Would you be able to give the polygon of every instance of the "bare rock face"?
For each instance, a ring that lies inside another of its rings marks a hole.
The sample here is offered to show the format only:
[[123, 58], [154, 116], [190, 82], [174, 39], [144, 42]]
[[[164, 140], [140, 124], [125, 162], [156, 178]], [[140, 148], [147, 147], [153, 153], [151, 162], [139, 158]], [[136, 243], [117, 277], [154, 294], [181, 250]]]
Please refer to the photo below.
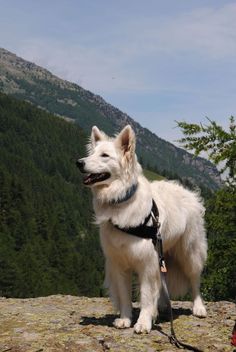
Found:
[[[91, 298], [57, 295], [30, 299], [12, 299], [0, 298], [0, 352], [51, 352], [62, 351], [97, 352], [112, 351], [116, 352], [141, 351], [151, 352], [158, 351], [178, 351], [176, 347], [170, 344], [167, 335], [169, 331], [169, 322], [160, 318], [150, 334], [138, 335], [134, 333], [132, 328], [120, 330], [113, 327], [112, 322], [115, 317], [109, 300], [105, 298]], [[230, 337], [236, 316], [235, 305], [229, 302], [207, 302], [208, 318], [200, 319], [191, 315], [191, 302], [173, 302], [174, 318], [174, 324], [177, 336], [181, 341], [195, 346], [205, 351], [235, 351], [230, 344]], [[134, 308], [135, 320], [139, 309]]]

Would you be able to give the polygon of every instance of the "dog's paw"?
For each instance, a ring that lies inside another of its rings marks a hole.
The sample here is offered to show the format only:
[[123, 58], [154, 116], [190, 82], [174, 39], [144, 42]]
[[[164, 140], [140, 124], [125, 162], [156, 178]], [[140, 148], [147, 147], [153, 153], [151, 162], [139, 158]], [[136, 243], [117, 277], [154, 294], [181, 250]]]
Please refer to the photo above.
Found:
[[119, 329], [129, 328], [131, 325], [131, 320], [128, 318], [116, 318], [113, 323], [114, 326]]
[[150, 333], [152, 326], [152, 321], [149, 320], [151, 319], [139, 319], [135, 325], [134, 328], [135, 333], [139, 334], [142, 333]]
[[205, 318], [207, 315], [206, 309], [204, 305], [194, 305], [193, 308], [193, 315], [201, 318]]

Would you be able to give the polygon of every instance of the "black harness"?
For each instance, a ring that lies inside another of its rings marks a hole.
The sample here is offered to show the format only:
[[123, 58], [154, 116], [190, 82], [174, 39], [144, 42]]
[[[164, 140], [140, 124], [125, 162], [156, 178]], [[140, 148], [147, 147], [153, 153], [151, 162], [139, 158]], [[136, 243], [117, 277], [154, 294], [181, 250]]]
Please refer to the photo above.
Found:
[[[174, 330], [173, 319], [173, 314], [168, 290], [166, 280], [166, 275], [167, 271], [164, 258], [162, 238], [160, 231], [159, 213], [158, 208], [154, 200], [152, 200], [152, 207], [150, 212], [141, 224], [135, 227], [120, 227], [117, 225], [112, 223], [114, 227], [125, 233], [136, 236], [140, 238], [151, 239], [155, 249], [158, 255], [163, 290], [166, 297], [166, 301], [168, 306], [168, 310], [170, 318], [171, 328], [171, 334], [168, 336], [171, 343], [172, 344], [179, 348], [183, 348], [189, 350], [197, 352], [202, 352], [202, 350], [187, 344], [180, 342], [177, 338]], [[152, 220], [152, 225], [147, 225], [151, 218]]]
[[[152, 207], [150, 212], [148, 215], [140, 225], [133, 227], [123, 227], [123, 228], [117, 225], [113, 224], [116, 228], [122, 231], [135, 236], [142, 238], [148, 239], [152, 239], [153, 245], [156, 246], [157, 238], [156, 239], [157, 229], [159, 223], [157, 220], [159, 217], [159, 212], [156, 204], [154, 200], [152, 202]], [[151, 226], [147, 225], [151, 218], [152, 220], [152, 224]]]

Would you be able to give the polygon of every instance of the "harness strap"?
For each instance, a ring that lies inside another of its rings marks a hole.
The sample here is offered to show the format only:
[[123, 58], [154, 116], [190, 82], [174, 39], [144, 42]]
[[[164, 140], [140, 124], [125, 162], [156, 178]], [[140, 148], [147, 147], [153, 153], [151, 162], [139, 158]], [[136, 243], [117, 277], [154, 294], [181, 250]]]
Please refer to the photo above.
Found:
[[[144, 220], [144, 221], [141, 225], [133, 227], [120, 227], [117, 225], [112, 223], [116, 228], [122, 231], [135, 236], [138, 237], [148, 239], [152, 239], [153, 245], [156, 246], [156, 242], [157, 238], [156, 239], [157, 228], [158, 224], [156, 218], [157, 220], [159, 216], [159, 212], [158, 209], [154, 200], [152, 202], [152, 207], [150, 212]], [[147, 224], [152, 217], [153, 223], [152, 227], [147, 225]]]

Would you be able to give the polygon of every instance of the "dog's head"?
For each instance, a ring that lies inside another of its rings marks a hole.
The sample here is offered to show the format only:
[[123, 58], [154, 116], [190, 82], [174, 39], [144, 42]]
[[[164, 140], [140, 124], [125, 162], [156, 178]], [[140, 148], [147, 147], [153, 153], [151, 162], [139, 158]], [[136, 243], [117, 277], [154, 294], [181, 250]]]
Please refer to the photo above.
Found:
[[127, 125], [115, 138], [111, 138], [101, 131], [95, 126], [92, 129], [90, 141], [88, 145], [88, 156], [84, 158], [78, 159], [76, 163], [81, 172], [85, 174], [83, 182], [86, 186], [93, 187], [104, 185], [110, 185], [114, 180], [121, 179], [125, 180], [127, 183], [127, 178], [134, 177], [135, 171], [135, 165], [138, 165], [135, 153], [135, 135], [130, 125]]

